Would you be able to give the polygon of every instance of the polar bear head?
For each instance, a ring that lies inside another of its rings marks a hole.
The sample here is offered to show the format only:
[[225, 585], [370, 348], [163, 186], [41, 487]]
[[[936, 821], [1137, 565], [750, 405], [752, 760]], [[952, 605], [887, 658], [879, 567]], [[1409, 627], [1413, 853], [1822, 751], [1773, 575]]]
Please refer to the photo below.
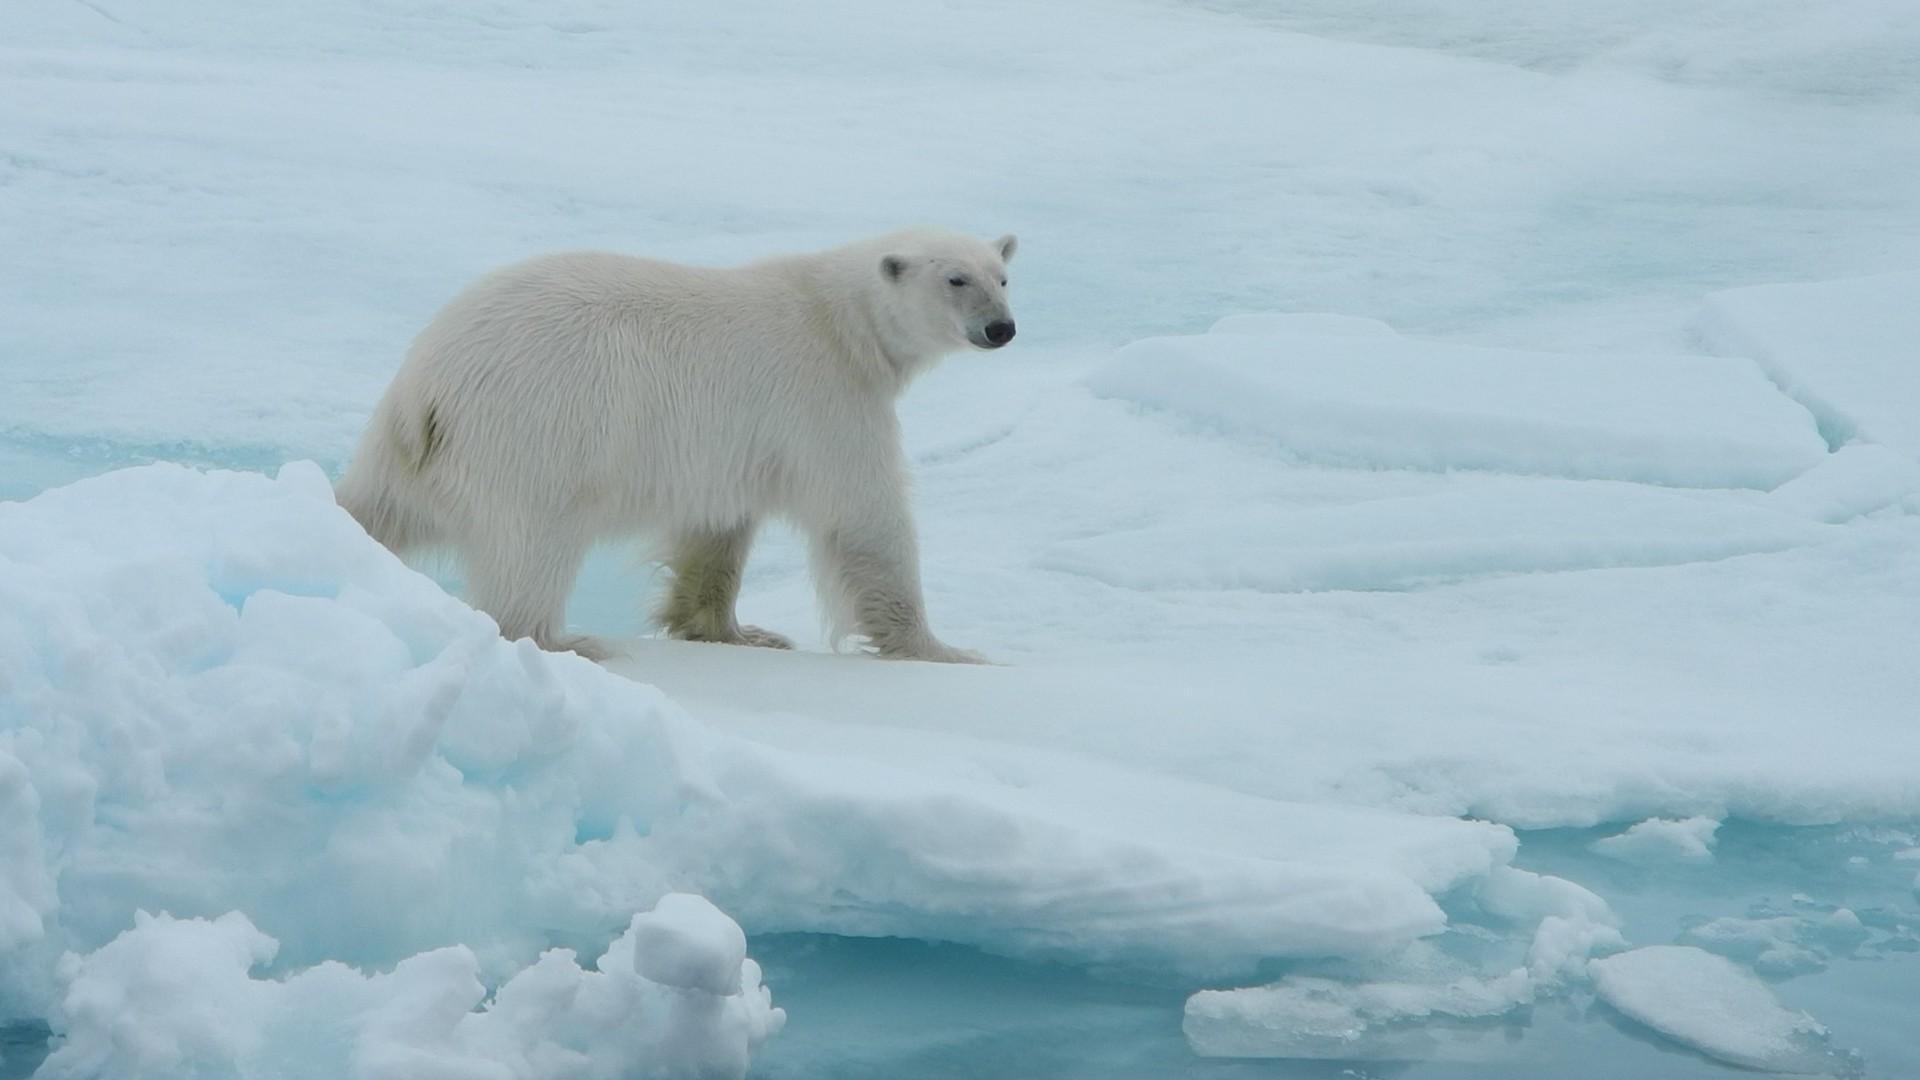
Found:
[[970, 345], [979, 349], [997, 349], [1013, 339], [1016, 327], [1007, 301], [1007, 265], [1018, 245], [1011, 233], [989, 243], [965, 235], [923, 231], [897, 236], [878, 262], [894, 324], [917, 340], [918, 350], [928, 353], [947, 352]]

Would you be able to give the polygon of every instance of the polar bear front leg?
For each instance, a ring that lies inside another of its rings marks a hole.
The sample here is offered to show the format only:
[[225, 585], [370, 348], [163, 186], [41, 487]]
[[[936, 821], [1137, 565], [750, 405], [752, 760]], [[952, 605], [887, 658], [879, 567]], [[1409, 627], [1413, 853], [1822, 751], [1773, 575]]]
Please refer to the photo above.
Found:
[[949, 646], [935, 638], [928, 625], [920, 580], [916, 540], [903, 493], [897, 493], [878, 487], [867, 491], [855, 511], [812, 531], [813, 562], [818, 586], [840, 633], [851, 629], [866, 638], [872, 651], [880, 657], [950, 663], [987, 663], [978, 653]]
[[744, 566], [756, 527], [750, 521], [725, 531], [685, 534], [676, 539], [668, 565], [673, 579], [669, 594], [655, 618], [671, 637], [684, 640], [791, 649], [792, 641], [777, 633], [737, 623], [736, 608]]

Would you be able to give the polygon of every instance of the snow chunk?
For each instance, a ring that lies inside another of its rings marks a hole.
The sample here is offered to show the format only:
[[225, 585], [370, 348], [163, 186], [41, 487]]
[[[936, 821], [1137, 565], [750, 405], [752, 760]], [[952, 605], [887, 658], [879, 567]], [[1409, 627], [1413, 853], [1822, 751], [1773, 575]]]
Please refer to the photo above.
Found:
[[1535, 933], [1528, 952], [1528, 972], [1541, 987], [1556, 986], [1584, 972], [1585, 963], [1592, 954], [1625, 948], [1625, 942], [1618, 930], [1620, 920], [1600, 895], [1565, 879], [1504, 866], [1493, 869], [1478, 885], [1475, 898], [1482, 909], [1492, 915], [1519, 924], [1536, 923]]
[[741, 966], [746, 956], [746, 937], [737, 924], [702, 896], [677, 893], [663, 896], [652, 912], [635, 917], [631, 930], [635, 939], [636, 970], [645, 978], [660, 984], [724, 995], [738, 992]]
[[44, 1080], [122, 1075], [198, 1075], [217, 1071], [222, 1064], [252, 1059], [266, 1042], [256, 984], [247, 979], [247, 971], [274, 958], [278, 944], [238, 912], [212, 920], [178, 920], [141, 911], [135, 914], [134, 928], [85, 958], [67, 955], [59, 972], [66, 986], [53, 1026], [66, 1040], [46, 1061], [38, 1074]]
[[1772, 488], [1815, 465], [1827, 449], [1806, 412], [1777, 391], [1749, 361], [1701, 356], [1579, 356], [1479, 348], [1390, 337], [1262, 332], [1148, 339], [1126, 346], [1087, 380], [1095, 393], [1175, 413], [1205, 427], [1264, 442], [1305, 461], [1330, 465], [1431, 470], [1468, 469], [1636, 481], [1680, 486]]
[[1856, 437], [1887, 445], [1912, 458], [1920, 458], [1920, 364], [1915, 363], [1916, 342], [1920, 342], [1920, 271], [1802, 284], [1766, 285], [1718, 292], [1709, 296], [1696, 320], [1696, 331], [1717, 351], [1757, 359], [1780, 384], [1812, 410], [1829, 439], [1836, 443]]
[[1785, 1009], [1766, 985], [1749, 970], [1715, 954], [1690, 946], [1658, 946], [1635, 949], [1590, 962], [1589, 970], [1600, 998], [1624, 1015], [1676, 1041], [1730, 1064], [1770, 1072], [1823, 1072], [1822, 1061], [1829, 1056], [1826, 1029], [1805, 1014]]
[[[345, 1077], [354, 1080], [540, 1080], [637, 1075], [708, 1080], [745, 1077], [753, 1051], [784, 1024], [750, 959], [736, 964], [724, 996], [661, 986], [635, 971], [648, 965], [637, 924], [611, 945], [595, 969], [581, 969], [567, 950], [551, 950], [487, 997], [475, 955], [464, 947], [441, 948], [404, 959], [387, 974], [366, 975], [333, 961], [276, 979], [253, 978], [251, 969], [272, 959], [278, 944], [237, 912], [210, 921], [140, 913], [133, 928], [85, 957], [69, 955], [61, 973], [66, 987], [53, 1023], [63, 1040], [36, 1075], [44, 1080], [80, 1080], [103, 1076], [230, 1077]], [[711, 927], [725, 915], [701, 916]]]
[[1594, 841], [1589, 848], [1599, 854], [1626, 861], [1646, 862], [1671, 860], [1704, 862], [1712, 860], [1712, 848], [1720, 822], [1711, 817], [1693, 817], [1681, 820], [1649, 819], [1633, 826], [1624, 833]]
[[1479, 885], [1476, 897], [1481, 907], [1489, 913], [1513, 922], [1528, 922], [1554, 916], [1605, 926], [1619, 926], [1619, 919], [1601, 897], [1576, 883], [1564, 879], [1507, 866], [1495, 867]]
[[1577, 916], [1547, 916], [1540, 921], [1529, 947], [1527, 969], [1538, 987], [1553, 987], [1584, 976], [1589, 959], [1595, 955], [1616, 952], [1626, 948], [1626, 940], [1616, 927]]

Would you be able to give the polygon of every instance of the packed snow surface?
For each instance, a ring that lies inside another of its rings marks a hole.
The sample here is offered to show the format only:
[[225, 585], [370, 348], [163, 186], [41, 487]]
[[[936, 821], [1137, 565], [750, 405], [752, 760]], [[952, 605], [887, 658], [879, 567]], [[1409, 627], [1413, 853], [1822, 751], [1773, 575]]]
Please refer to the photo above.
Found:
[[1560, 355], [1442, 345], [1383, 334], [1325, 333], [1317, 319], [1297, 332], [1274, 320], [1259, 334], [1230, 323], [1224, 333], [1140, 341], [1124, 348], [1088, 381], [1095, 393], [1173, 412], [1207, 428], [1262, 441], [1295, 459], [1316, 464], [1427, 470], [1470, 469], [1699, 487], [1772, 487], [1815, 465], [1826, 450], [1805, 410], [1781, 395], [1749, 360], [1692, 356]]
[[1696, 324], [1699, 333], [1714, 349], [1760, 361], [1786, 390], [1812, 410], [1830, 439], [1860, 439], [1895, 449], [1911, 459], [1920, 459], [1920, 361], [1920, 271], [1837, 281], [1763, 285], [1715, 293], [1705, 302]]
[[[1905, 0], [1459, 3], [1194, 0], [627, 4], [14, 0], [0, 47], [0, 362], [0, 500], [0, 543], [0, 1076], [674, 1076], [1177, 1076], [1216, 1054], [1286, 1077], [1290, 1058], [1404, 1062], [1406, 1079], [1721, 1075], [1715, 1060], [1891, 1079], [1920, 1074], [1909, 1003], [1919, 995], [1920, 501], [1920, 304], [1920, 11]], [[607, 668], [501, 641], [438, 564], [409, 568], [366, 540], [326, 491], [412, 335], [457, 288], [491, 267], [544, 250], [591, 247], [712, 264], [819, 246], [920, 221], [1019, 236], [1012, 349], [953, 358], [901, 401], [934, 628], [1002, 666], [889, 665], [825, 649], [798, 539], [770, 528], [749, 569], [742, 616], [800, 639], [791, 655], [638, 638], [650, 574], [599, 552], [572, 599], [580, 629], [630, 639]]]

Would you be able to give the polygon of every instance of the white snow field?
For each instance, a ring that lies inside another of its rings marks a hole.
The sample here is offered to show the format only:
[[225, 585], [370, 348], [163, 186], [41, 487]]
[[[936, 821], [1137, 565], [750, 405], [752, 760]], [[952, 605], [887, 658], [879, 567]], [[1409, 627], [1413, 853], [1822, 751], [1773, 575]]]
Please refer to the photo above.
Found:
[[[0, 1078], [1100, 1077], [1707, 1078], [1755, 1070], [1893, 1080], [1920, 1074], [1920, 723], [1920, 9], [1905, 0], [1351, 3], [1320, 0], [747, 3], [9, 0], [0, 34]], [[605, 667], [500, 640], [443, 566], [394, 559], [333, 505], [329, 485], [412, 334], [467, 279], [535, 251], [592, 246], [718, 264], [921, 222], [1022, 237], [1011, 290], [1021, 338], [1001, 354], [955, 356], [903, 398], [930, 608], [941, 636], [1000, 662], [980, 669], [882, 662], [828, 647], [795, 537], [775, 528], [750, 564], [742, 617], [796, 636], [793, 654], [668, 642], [642, 634], [650, 571], [611, 549], [589, 562], [571, 617], [626, 651]]]

